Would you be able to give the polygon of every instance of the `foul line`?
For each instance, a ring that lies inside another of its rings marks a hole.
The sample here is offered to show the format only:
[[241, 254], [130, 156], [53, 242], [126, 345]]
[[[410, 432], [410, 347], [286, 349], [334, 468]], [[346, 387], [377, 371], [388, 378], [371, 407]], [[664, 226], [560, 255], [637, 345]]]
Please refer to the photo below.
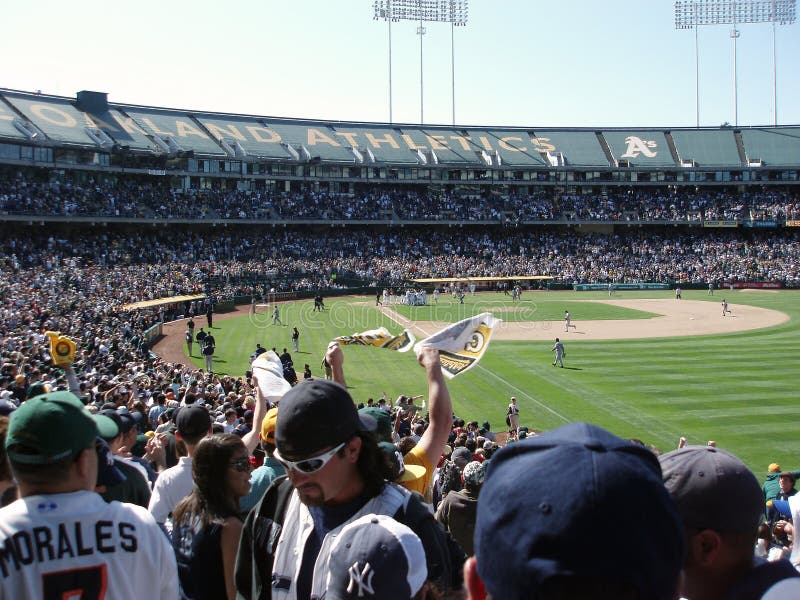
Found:
[[381, 306], [379, 310], [390, 319], [400, 326], [409, 329], [414, 329], [422, 333], [425, 337], [429, 337], [431, 333], [419, 326], [418, 322], [415, 322], [405, 317], [393, 309], [388, 307]]
[[479, 364], [478, 363], [477, 368], [499, 380], [517, 392], [517, 394], [526, 398], [557, 417], [566, 423], [570, 423], [572, 421], [567, 418], [518, 387]]

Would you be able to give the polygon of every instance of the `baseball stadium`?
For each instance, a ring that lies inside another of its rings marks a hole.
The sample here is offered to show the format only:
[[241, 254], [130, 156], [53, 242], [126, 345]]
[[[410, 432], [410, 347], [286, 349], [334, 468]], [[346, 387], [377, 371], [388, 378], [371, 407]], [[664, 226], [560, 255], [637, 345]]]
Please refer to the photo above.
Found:
[[800, 599], [800, 455], [798, 385], [800, 374], [800, 90], [795, 0], [732, 0], [572, 2], [425, 0], [101, 3], [9, 3], [0, 48], [0, 388], [0, 598], [233, 600], [646, 600]]
[[[589, 421], [666, 450], [684, 435], [692, 444], [713, 440], [736, 451], [755, 471], [798, 455], [796, 398], [800, 263], [800, 126], [630, 129], [447, 127], [293, 119], [111, 103], [103, 92], [81, 91], [73, 99], [4, 89], [0, 91], [0, 218], [3, 231], [3, 293], [6, 355], [31, 347], [30, 333], [47, 327], [75, 337], [87, 387], [104, 368], [111, 374], [138, 360], [152, 376], [154, 356], [173, 364], [205, 366], [197, 346], [190, 357], [184, 335], [190, 310], [204, 323], [206, 299], [214, 304], [215, 374], [243, 377], [257, 343], [280, 350], [289, 346], [292, 326], [302, 334], [294, 365], [299, 374], [307, 363], [315, 377], [329, 340], [382, 326], [394, 334], [408, 328], [419, 340], [460, 319], [488, 312], [500, 319], [490, 347], [478, 366], [449, 382], [456, 415], [489, 422], [501, 431], [509, 396], [519, 399], [522, 423], [537, 431], [573, 421]], [[345, 351], [348, 382], [355, 400], [418, 393], [426, 380], [412, 355], [351, 346]], [[565, 369], [553, 369], [551, 346], [557, 336], [566, 344]], [[426, 306], [408, 306], [400, 298], [409, 289], [427, 292]], [[312, 311], [312, 298], [324, 296], [326, 311]], [[274, 306], [280, 306], [282, 325], [272, 325]], [[573, 326], [564, 331], [563, 314], [569, 310]], [[145, 376], [153, 390], [166, 382]], [[375, 302], [385, 288], [391, 302]]]

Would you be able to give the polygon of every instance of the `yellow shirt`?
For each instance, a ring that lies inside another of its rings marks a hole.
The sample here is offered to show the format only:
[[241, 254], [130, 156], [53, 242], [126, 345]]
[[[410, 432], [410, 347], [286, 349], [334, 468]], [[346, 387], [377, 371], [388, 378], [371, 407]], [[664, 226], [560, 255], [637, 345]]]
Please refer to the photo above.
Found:
[[431, 485], [435, 469], [435, 465], [430, 463], [427, 453], [420, 446], [415, 446], [402, 458], [406, 464], [421, 466], [425, 468], [425, 476], [418, 480], [407, 482], [402, 482], [401, 485], [410, 491], [419, 493], [424, 496], [427, 502], [431, 502]]

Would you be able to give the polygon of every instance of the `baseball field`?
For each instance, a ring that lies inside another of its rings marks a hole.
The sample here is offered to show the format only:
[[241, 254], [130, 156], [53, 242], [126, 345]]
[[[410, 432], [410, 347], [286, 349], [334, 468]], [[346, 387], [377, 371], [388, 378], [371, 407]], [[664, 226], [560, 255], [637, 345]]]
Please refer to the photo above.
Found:
[[[636, 437], [665, 451], [674, 448], [682, 435], [695, 445], [711, 440], [740, 456], [759, 475], [772, 461], [786, 468], [800, 468], [800, 406], [796, 384], [800, 379], [800, 294], [794, 291], [718, 290], [711, 297], [704, 291], [683, 291], [683, 300], [676, 300], [672, 291], [618, 292], [611, 298], [606, 292], [526, 292], [519, 303], [502, 294], [484, 293], [466, 297], [463, 304], [445, 294], [429, 306], [375, 306], [375, 297], [327, 298], [325, 312], [313, 312], [313, 300], [279, 303], [282, 325], [272, 325], [272, 305], [250, 315], [248, 306], [235, 313], [217, 316], [212, 330], [217, 342], [214, 371], [240, 376], [248, 367], [248, 358], [259, 342], [266, 348], [289, 349], [299, 374], [308, 362], [315, 377], [323, 375], [320, 363], [329, 340], [381, 326], [396, 334], [408, 327], [420, 340], [452, 322], [489, 310], [502, 320], [482, 361], [473, 369], [449, 381], [455, 412], [467, 420], [490, 421], [494, 431], [502, 431], [509, 396], [517, 396], [522, 424], [539, 431], [577, 420], [594, 422], [623, 437]], [[425, 377], [412, 352], [404, 354], [370, 347], [344, 347], [347, 383], [357, 403], [382, 396], [414, 395], [427, 392]], [[166, 325], [166, 337], [154, 349], [169, 360], [185, 362], [184, 320]], [[565, 368], [552, 368], [554, 337], [560, 337], [566, 348]], [[294, 325], [300, 330], [300, 352], [293, 352], [290, 335]], [[563, 311], [570, 310], [574, 328], [564, 332]], [[200, 368], [204, 365], [195, 344], [192, 361]], [[732, 312], [722, 317], [721, 299], [726, 298]]]

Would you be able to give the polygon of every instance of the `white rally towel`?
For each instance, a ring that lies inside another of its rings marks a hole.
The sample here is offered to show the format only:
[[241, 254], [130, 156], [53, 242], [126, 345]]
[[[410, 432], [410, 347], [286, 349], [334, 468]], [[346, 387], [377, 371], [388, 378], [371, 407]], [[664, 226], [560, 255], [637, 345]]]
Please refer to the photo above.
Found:
[[270, 350], [261, 354], [253, 360], [252, 365], [253, 374], [257, 377], [259, 388], [264, 398], [270, 402], [274, 402], [281, 399], [284, 394], [290, 390], [291, 386], [284, 377], [283, 365], [276, 353]]
[[384, 326], [380, 328], [359, 333], [348, 336], [340, 336], [334, 339], [342, 345], [369, 345], [401, 352], [407, 352], [414, 344], [415, 338], [409, 330], [405, 330], [400, 334], [394, 337]]
[[447, 378], [452, 378], [472, 368], [482, 357], [488, 346], [494, 326], [502, 321], [487, 312], [453, 324], [418, 343], [413, 347], [418, 357], [422, 346], [431, 346], [439, 350], [443, 373]]

